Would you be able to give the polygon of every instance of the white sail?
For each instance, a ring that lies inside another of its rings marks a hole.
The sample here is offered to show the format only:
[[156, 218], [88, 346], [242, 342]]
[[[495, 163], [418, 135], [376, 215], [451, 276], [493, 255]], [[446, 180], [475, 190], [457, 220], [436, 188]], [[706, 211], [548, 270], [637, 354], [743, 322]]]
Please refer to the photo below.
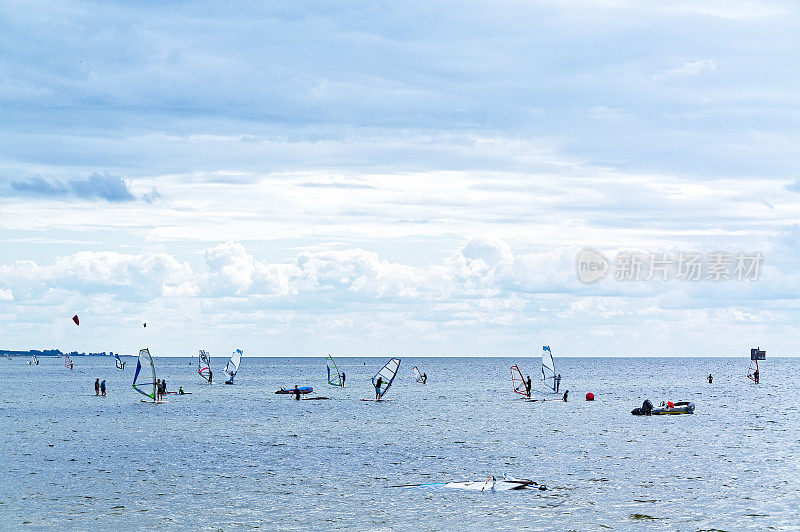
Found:
[[[383, 397], [390, 387], [398, 371], [401, 360], [393, 358], [383, 366], [383, 367], [372, 379], [373, 386], [375, 387], [379, 399]], [[380, 385], [378, 385], [378, 380], [380, 377]]]
[[37, 357], [34, 353], [34, 356], [33, 354], [29, 363], [31, 365], [38, 365], [39, 362]]
[[552, 354], [549, 346], [543, 346], [542, 359], [542, 380], [545, 385], [553, 391], [556, 392], [556, 376]]
[[153, 360], [148, 348], [140, 349], [137, 366], [132, 385], [135, 390], [156, 402], [156, 373]]
[[235, 376], [237, 374], [241, 359], [243, 353], [241, 349], [236, 349], [233, 353], [231, 357], [225, 367], [223, 371], [228, 377], [228, 381], [227, 382], [232, 384]]
[[198, 374], [205, 379], [209, 383], [211, 382], [212, 376], [210, 365], [210, 355], [204, 350], [199, 350], [198, 365]]
[[115, 354], [115, 365], [117, 369], [124, 370], [124, 362], [120, 360], [119, 354]]

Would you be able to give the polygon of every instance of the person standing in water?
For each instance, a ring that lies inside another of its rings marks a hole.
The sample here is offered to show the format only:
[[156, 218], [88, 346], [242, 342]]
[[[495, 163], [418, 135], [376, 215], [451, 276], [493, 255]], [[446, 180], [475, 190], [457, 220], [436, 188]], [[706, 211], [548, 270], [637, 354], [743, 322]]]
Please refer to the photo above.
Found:
[[345, 385], [346, 373], [343, 371], [342, 370], [341, 377], [341, 382], [343, 388]]
[[95, 393], [96, 396], [99, 395], [100, 388], [99, 379], [99, 378], [95, 381], [94, 385]]
[[383, 383], [383, 380], [381, 376], [378, 376], [378, 378], [374, 385], [375, 386], [376, 400], [380, 400], [381, 394], [381, 387]]
[[569, 390], [565, 390], [564, 395], [563, 393], [563, 398], [562, 398], [564, 402], [567, 402], [568, 400], [568, 396]]
[[708, 383], [711, 384], [713, 383], [713, 378], [711, 374], [709, 374], [707, 378]]
[[426, 373], [423, 373], [422, 376], [422, 383], [425, 384], [426, 384], [427, 380], [427, 376]]
[[213, 373], [211, 369], [209, 367], [209, 378], [208, 380], [209, 384], [212, 384], [213, 378]]
[[555, 378], [556, 393], [558, 393], [560, 389], [561, 376], [559, 373]]
[[297, 385], [296, 384], [293, 391], [296, 400], [300, 400], [300, 397], [301, 393]]
[[529, 399], [531, 396], [532, 386], [531, 381], [531, 377], [528, 375], [525, 382], [526, 390], [526, 395]]
[[160, 401], [162, 398], [162, 392], [161, 379], [157, 379], [156, 388], [156, 401]]
[[100, 384], [100, 391], [102, 396], [106, 396], [106, 382], [104, 379]]

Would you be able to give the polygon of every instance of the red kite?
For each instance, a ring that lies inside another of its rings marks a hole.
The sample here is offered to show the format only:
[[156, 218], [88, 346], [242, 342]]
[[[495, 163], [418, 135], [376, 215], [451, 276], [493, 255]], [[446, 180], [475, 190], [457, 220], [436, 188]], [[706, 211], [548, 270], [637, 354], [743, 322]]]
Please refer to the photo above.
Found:
[[72, 317], [72, 321], [78, 326], [79, 326], [79, 318], [77, 314]]

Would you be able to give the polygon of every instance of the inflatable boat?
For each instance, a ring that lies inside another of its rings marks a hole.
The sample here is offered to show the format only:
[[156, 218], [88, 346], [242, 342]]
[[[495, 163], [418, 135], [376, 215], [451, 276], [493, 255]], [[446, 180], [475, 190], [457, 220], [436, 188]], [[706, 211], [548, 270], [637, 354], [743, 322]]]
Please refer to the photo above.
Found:
[[636, 408], [631, 411], [631, 414], [636, 415], [666, 415], [689, 414], [694, 413], [695, 407], [694, 403], [685, 401], [676, 402], [674, 403], [670, 402], [664, 403], [663, 401], [660, 407], [653, 407], [652, 403], [648, 400], [644, 400], [642, 407]]

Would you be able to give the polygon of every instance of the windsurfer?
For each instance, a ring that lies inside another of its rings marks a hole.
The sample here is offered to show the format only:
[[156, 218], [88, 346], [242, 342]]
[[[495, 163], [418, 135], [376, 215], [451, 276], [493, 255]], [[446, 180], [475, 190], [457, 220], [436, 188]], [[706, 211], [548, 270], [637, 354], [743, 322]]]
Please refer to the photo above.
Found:
[[178, 394], [180, 395], [184, 395], [185, 393], [182, 387], [183, 386], [179, 386]]
[[343, 388], [345, 385], [346, 373], [343, 371], [341, 374], [341, 384]]
[[708, 383], [711, 384], [713, 383], [713, 377], [710, 373], [707, 378]]
[[568, 396], [569, 390], [565, 390], [564, 395], [563, 393], [563, 398], [562, 398], [564, 402], [567, 402], [568, 400]]
[[100, 386], [99, 379], [100, 378], [96, 379], [95, 384], [94, 382], [95, 394], [96, 396], [99, 395], [100, 391]]
[[555, 378], [555, 385], [556, 389], [555, 392], [558, 393], [560, 388], [561, 375], [559, 373]]
[[102, 396], [106, 396], [106, 382], [104, 379], [100, 384], [100, 391]]
[[427, 376], [426, 373], [423, 373], [422, 376], [422, 383], [425, 384], [426, 384], [427, 380]]
[[300, 400], [300, 397], [301, 393], [297, 385], [296, 384], [293, 391], [296, 400]]
[[380, 400], [381, 394], [381, 387], [383, 383], [383, 380], [381, 376], [378, 376], [377, 380], [375, 382], [374, 387], [375, 385], [376, 400]]
[[759, 371], [757, 368], [753, 374], [753, 379], [756, 384], [760, 383], [759, 382], [760, 374], [759, 376]]
[[531, 377], [528, 375], [525, 382], [526, 390], [526, 395], [529, 399], [531, 396], [532, 386], [531, 381]]
[[209, 384], [212, 384], [213, 378], [213, 373], [209, 366], [209, 376], [208, 380]]

